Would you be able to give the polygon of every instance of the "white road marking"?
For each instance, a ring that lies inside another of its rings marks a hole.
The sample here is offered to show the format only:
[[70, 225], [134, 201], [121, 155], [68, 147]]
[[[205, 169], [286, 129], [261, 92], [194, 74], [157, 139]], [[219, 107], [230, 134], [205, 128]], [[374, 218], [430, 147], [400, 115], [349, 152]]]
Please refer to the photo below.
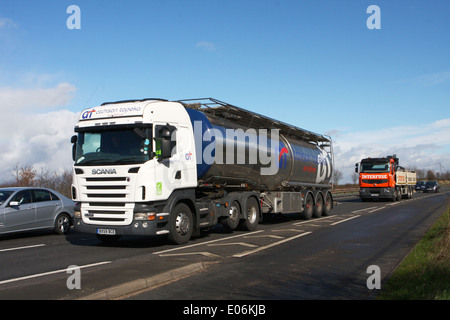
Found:
[[261, 238], [265, 237], [277, 239], [281, 239], [285, 238], [285, 237], [274, 235], [258, 235], [254, 236], [246, 236], [243, 238]]
[[250, 244], [242, 242], [234, 242], [230, 243], [218, 243], [208, 244], [208, 246], [220, 246], [235, 245], [239, 245], [249, 247], [259, 247], [256, 245]]
[[271, 231], [276, 232], [286, 232], [284, 231], [288, 232], [292, 231], [297, 232], [304, 232], [304, 230], [300, 230], [291, 228], [289, 229], [276, 229]]
[[201, 251], [203, 252], [199, 252], [181, 253], [164, 254], [160, 254], [160, 256], [164, 257], [169, 256], [179, 256], [194, 255], [198, 254], [203, 255], [209, 257], [215, 258], [216, 257], [220, 257], [220, 256], [213, 254], [209, 252]]
[[249, 233], [242, 234], [225, 238], [218, 239], [200, 243], [195, 244], [191, 245], [184, 246], [171, 249], [164, 250], [152, 253], [155, 254], [163, 254], [163, 253], [175, 251], [184, 249], [189, 248], [195, 247], [196, 246], [203, 245], [220, 241], [223, 241], [234, 238], [241, 237], [249, 235], [259, 233], [264, 231], [262, 230], [258, 230], [260, 231], [256, 231]]
[[354, 219], [358, 217], [360, 217], [360, 215], [357, 215], [352, 217], [339, 221], [335, 222], [329, 225], [336, 225], [350, 220]]
[[242, 257], [247, 256], [266, 249], [282, 244], [289, 241], [294, 240], [298, 238], [313, 233], [311, 232], [307, 232], [300, 234], [271, 244], [252, 250], [237, 254], [233, 255], [233, 257]]
[[5, 249], [1, 249], [0, 252], [12, 251], [25, 249], [38, 247], [47, 246], [44, 244], [39, 244], [35, 245], [26, 246], [11, 248]]
[[375, 207], [370, 207], [366, 208], [353, 211], [350, 213], [355, 213], [364, 211], [377, 208], [378, 207], [373, 206]]
[[[26, 276], [22, 277], [16, 278], [0, 281], [0, 285], [13, 282], [35, 278], [54, 274], [58, 273], [67, 272], [67, 267], [66, 269], [62, 269], [43, 273]], [[111, 263], [111, 261], [103, 261], [105, 262], [100, 262], [86, 265], [82, 266], [79, 266], [80, 269], [85, 268], [87, 268], [97, 266]]]
[[336, 216], [327, 216], [319, 218], [311, 220], [310, 220], [299, 222], [293, 223], [293, 225], [300, 225], [308, 223], [315, 222], [322, 220], [329, 219], [334, 217]]
[[380, 210], [385, 209], [385, 207], [381, 207], [370, 211], [367, 212], [370, 213]]

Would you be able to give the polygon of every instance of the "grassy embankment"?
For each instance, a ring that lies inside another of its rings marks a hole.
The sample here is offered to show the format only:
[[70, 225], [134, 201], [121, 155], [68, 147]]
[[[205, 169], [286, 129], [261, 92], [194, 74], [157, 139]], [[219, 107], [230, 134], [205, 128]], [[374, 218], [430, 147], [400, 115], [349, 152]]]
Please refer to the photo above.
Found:
[[448, 206], [445, 212], [440, 218], [408, 255], [382, 287], [377, 299], [382, 300], [450, 300], [450, 206]]

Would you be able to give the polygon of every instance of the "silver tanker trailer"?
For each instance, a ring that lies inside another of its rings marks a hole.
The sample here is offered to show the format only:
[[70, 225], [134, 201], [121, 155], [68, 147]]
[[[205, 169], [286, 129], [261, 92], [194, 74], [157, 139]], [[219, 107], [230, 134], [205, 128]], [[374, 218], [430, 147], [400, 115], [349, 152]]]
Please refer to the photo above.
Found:
[[172, 242], [179, 244], [189, 241], [191, 236], [220, 222], [233, 230], [240, 226], [249, 230], [255, 230], [264, 213], [287, 213], [298, 212], [306, 219], [328, 215], [332, 207], [331, 181], [333, 172], [332, 141], [330, 137], [314, 133], [211, 98], [173, 101], [158, 99], [133, 100], [108, 103], [83, 111], [75, 128], [76, 135], [72, 137], [74, 159], [72, 197], [77, 203], [74, 226], [77, 231], [97, 234], [101, 240], [116, 240], [122, 235], [167, 235]]

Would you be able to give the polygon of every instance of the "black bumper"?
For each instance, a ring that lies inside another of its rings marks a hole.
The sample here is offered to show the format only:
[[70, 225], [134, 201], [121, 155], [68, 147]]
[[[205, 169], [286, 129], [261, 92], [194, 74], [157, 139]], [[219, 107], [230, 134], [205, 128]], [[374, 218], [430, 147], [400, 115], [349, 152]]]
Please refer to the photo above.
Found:
[[382, 187], [384, 188], [361, 188], [359, 194], [362, 199], [393, 199], [395, 195], [395, 188], [386, 188]]
[[94, 234], [117, 235], [121, 236], [126, 235], [149, 236], [164, 234], [168, 233], [167, 225], [158, 223], [155, 221], [134, 221], [129, 225], [124, 226], [104, 225], [93, 225], [84, 223], [81, 219], [74, 219], [74, 229], [76, 232]]

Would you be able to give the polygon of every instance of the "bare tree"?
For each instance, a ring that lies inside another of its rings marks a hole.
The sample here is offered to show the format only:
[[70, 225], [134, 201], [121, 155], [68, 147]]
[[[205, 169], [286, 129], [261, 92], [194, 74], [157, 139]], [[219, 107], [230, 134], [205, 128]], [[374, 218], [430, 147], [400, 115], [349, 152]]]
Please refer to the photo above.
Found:
[[34, 167], [29, 165], [23, 166], [16, 164], [13, 175], [12, 180], [0, 184], [1, 187], [43, 187], [52, 189], [70, 198], [71, 198], [71, 193], [72, 175], [71, 170], [67, 169], [61, 172], [56, 171], [52, 172], [45, 170], [39, 172]]
[[333, 176], [333, 180], [335, 185], [339, 185], [339, 181], [343, 178], [343, 175], [341, 171], [336, 169], [337, 170], [334, 170]]

